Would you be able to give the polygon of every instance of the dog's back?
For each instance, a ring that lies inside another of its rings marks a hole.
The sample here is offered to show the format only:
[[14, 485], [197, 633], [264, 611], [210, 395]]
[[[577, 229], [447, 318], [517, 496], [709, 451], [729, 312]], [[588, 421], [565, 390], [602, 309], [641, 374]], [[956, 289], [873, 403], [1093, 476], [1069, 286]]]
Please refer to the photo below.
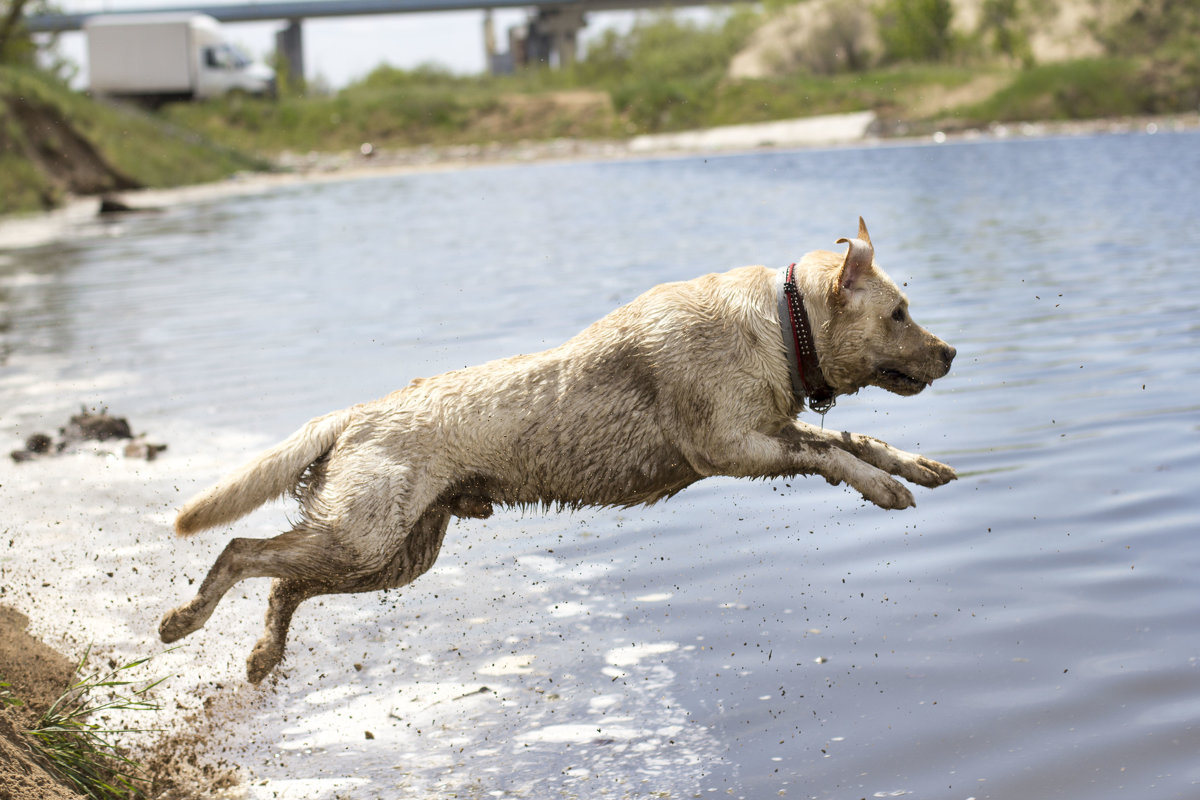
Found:
[[503, 359], [417, 381], [398, 392], [358, 408], [324, 468], [327, 479], [350, 467], [341, 454], [358, 459], [366, 450], [389, 462], [409, 464], [442, 493], [460, 489], [506, 505], [630, 505], [655, 502], [712, 473], [706, 451], [721, 434], [712, 424], [728, 420], [745, 421], [740, 409], [753, 409], [754, 428], [779, 428], [792, 414], [785, 365], [769, 355], [781, 344], [771, 316], [771, 272], [761, 267], [748, 267], [691, 281], [662, 285], [611, 313], [562, 345], [539, 353]]
[[420, 472], [435, 497], [462, 493], [504, 505], [630, 505], [656, 502], [711, 473], [712, 423], [736, 418], [739, 406], [755, 410], [754, 429], [778, 427], [794, 414], [784, 368], [769, 357], [778, 340], [772, 317], [771, 272], [762, 267], [747, 267], [659, 286], [614, 311], [562, 345], [542, 352], [511, 357], [414, 381], [407, 387], [377, 400], [314, 419], [288, 439], [186, 503], [175, 520], [181, 536], [231, 521], [297, 487], [310, 465], [326, 456], [321, 483], [351, 478], [345, 471], [358, 471], [365, 453], [378, 461], [377, 468], [400, 463]]

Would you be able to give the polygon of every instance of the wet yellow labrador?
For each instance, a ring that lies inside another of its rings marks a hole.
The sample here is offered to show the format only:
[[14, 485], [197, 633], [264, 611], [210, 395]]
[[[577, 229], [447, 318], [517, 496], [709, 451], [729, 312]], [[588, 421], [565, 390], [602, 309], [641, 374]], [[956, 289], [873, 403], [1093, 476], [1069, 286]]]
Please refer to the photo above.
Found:
[[862, 219], [856, 237], [841, 240], [846, 252], [815, 251], [780, 271], [756, 265], [655, 287], [557, 347], [417, 380], [388, 396], [314, 419], [286, 440], [184, 504], [175, 523], [180, 536], [231, 522], [289, 491], [300, 501], [300, 519], [292, 529], [269, 540], [234, 538], [219, 556], [195, 598], [163, 616], [160, 638], [170, 643], [202, 627], [226, 591], [244, 578], [272, 577], [265, 632], [247, 661], [248, 678], [257, 683], [280, 662], [292, 614], [303, 600], [322, 594], [371, 591], [408, 584], [433, 565], [451, 516], [487, 517], [495, 504], [511, 506], [626, 506], [655, 503], [710, 475], [757, 477], [820, 475], [833, 484], [846, 483], [882, 509], [913, 506], [912, 493], [893, 476], [930, 488], [954, 479], [953, 468], [860, 434], [830, 431], [796, 420], [804, 405], [824, 411], [836, 397], [873, 385], [901, 395], [914, 395], [948, 372], [956, 350], [912, 321], [906, 296], [878, 266]]

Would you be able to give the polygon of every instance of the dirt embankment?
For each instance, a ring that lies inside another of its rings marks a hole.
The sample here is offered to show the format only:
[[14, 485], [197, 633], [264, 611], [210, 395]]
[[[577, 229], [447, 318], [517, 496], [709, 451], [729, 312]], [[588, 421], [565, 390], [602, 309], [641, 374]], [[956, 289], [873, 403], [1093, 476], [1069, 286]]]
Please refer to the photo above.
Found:
[[[73, 673], [73, 665], [62, 656], [26, 633], [27, 619], [21, 613], [0, 604], [0, 682], [11, 684], [0, 689], [8, 694], [0, 697], [0, 800], [69, 800], [79, 796], [56, 780], [34, 756], [24, 731], [36, 726], [38, 719], [69, 686]], [[10, 701], [20, 699], [19, 705]]]
[[72, 90], [52, 75], [29, 68], [0, 65], [0, 214], [31, 212], [61, 206], [72, 198], [142, 187], [170, 187], [216, 181], [241, 172], [268, 169], [270, 165], [261, 159], [223, 147], [135, 107], [99, 102]]
[[[34, 751], [28, 730], [38, 727], [42, 715], [78, 680], [74, 663], [27, 632], [28, 618], [14, 609], [0, 603], [0, 685], [0, 708], [0, 800], [77, 800], [83, 796], [66, 783], [58, 779]], [[166, 731], [159, 738], [129, 755], [143, 766], [139, 773], [144, 780], [145, 795], [159, 800], [198, 800], [210, 798], [240, 782], [236, 771], [220, 758], [209, 754], [211, 732], [225, 712], [218, 701], [205, 700], [176, 730]]]
[[0, 128], [0, 154], [22, 157], [35, 169], [41, 179], [38, 190], [43, 207], [48, 208], [58, 204], [63, 194], [86, 195], [137, 188], [140, 184], [111, 165], [58, 108], [36, 99], [0, 93], [0, 108], [3, 112]]

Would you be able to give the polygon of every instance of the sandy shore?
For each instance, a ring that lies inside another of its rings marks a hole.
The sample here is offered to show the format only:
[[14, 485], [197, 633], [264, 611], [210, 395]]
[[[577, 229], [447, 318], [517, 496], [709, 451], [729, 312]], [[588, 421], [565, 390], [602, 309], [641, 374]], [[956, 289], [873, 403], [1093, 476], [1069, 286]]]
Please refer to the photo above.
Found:
[[[635, 137], [615, 141], [559, 140], [411, 148], [391, 150], [363, 146], [369, 152], [285, 153], [277, 158], [279, 173], [245, 173], [220, 182], [167, 189], [151, 189], [120, 193], [120, 200], [131, 208], [144, 210], [267, 192], [280, 188], [317, 182], [341, 181], [398, 174], [559, 161], [601, 161], [705, 155], [729, 155], [755, 151], [826, 147], [875, 146], [896, 142], [937, 144], [985, 139], [1037, 138], [1115, 133], [1153, 133], [1200, 128], [1200, 113], [1167, 116], [1064, 122], [1034, 122], [990, 125], [986, 128], [952, 132], [935, 131], [918, 135], [902, 124], [883, 124], [869, 111]], [[103, 234], [103, 223], [98, 216], [100, 198], [83, 196], [47, 213], [0, 218], [0, 250], [23, 249], [73, 237]]]
[[[561, 783], [581, 796], [612, 796], [589, 787], [600, 776], [621, 775], [676, 796], [696, 784], [695, 765], [715, 762], [722, 748], [712, 732], [690, 718], [671, 659], [683, 657], [696, 645], [667, 639], [627, 641], [627, 617], [648, 606], [666, 607], [670, 591], [633, 596], [590, 590], [616, 567], [605, 559], [572, 560], [543, 548], [563, 520], [505, 513], [467, 537], [456, 522], [438, 564], [404, 593], [329, 597], [306, 607], [293, 624], [288, 657], [281, 671], [258, 687], [245, 682], [242, 662], [260, 630], [266, 582], [251, 581], [226, 597], [207, 630], [168, 649], [156, 640], [155, 627], [163, 610], [181, 601], [224, 545], [226, 535], [177, 540], [169, 534], [174, 505], [234, 463], [267, 441], [177, 423], [156, 426], [154, 434], [172, 443], [168, 455], [151, 462], [108, 455], [102, 447], [23, 464], [0, 461], [0, 501], [11, 513], [6, 521], [14, 547], [0, 556], [1, 598], [29, 618], [29, 632], [73, 660], [92, 642], [98, 657], [120, 663], [152, 654], [153, 661], [127, 676], [135, 681], [169, 678], [153, 695], [162, 708], [151, 720], [161, 732], [121, 740], [152, 767], [155, 778], [178, 787], [169, 797], [223, 797], [232, 800], [335, 800], [346, 797], [481, 797], [479, 782], [510, 786], [513, 796], [543, 796], [538, 782], [548, 758], [573, 766]], [[282, 528], [287, 507], [271, 504], [239, 523], [242, 535], [268, 537]], [[27, 385], [32, 400], [16, 416], [31, 416], [69, 387], [48, 380]], [[14, 440], [13, 424], [4, 424], [4, 439]], [[0, 778], [8, 763], [0, 751]], [[120, 722], [146, 724], [134, 716]]]

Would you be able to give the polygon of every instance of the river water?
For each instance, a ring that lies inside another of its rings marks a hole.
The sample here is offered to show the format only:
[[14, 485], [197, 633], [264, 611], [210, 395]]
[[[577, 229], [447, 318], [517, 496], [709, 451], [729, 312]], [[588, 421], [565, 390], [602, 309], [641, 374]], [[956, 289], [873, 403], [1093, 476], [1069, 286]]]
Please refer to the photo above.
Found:
[[188, 597], [230, 535], [270, 535], [286, 525], [287, 505], [264, 509], [233, 528], [180, 542], [169, 535], [171, 513], [181, 500], [314, 415], [387, 393], [415, 377], [556, 344], [654, 284], [751, 263], [783, 265], [868, 223], [880, 263], [908, 291], [914, 317], [959, 349], [952, 373], [916, 398], [871, 389], [841, 400], [823, 421], [952, 463], [961, 479], [938, 490], [916, 489], [917, 508], [887, 513], [820, 479], [702, 482], [653, 509], [517, 514], [453, 523], [437, 567], [405, 591], [322, 599], [300, 608], [281, 678], [258, 690], [245, 685], [241, 666], [261, 626], [266, 581], [251, 581], [229, 595], [206, 628], [158, 658], [176, 709], [225, 708], [210, 730], [211, 750], [240, 770], [242, 797], [432, 797], [1200, 798], [1200, 199], [1200, 135], [1162, 133], [521, 166], [334, 182], [170, 209], [93, 228], [66, 243], [0, 254], [0, 429], [13, 448], [30, 432], [55, 428], [81, 404], [107, 406], [171, 448], [152, 464], [89, 455], [0, 467], [2, 601], [24, 610], [50, 642], [99, 642], [119, 653], [153, 653], [158, 615]]

